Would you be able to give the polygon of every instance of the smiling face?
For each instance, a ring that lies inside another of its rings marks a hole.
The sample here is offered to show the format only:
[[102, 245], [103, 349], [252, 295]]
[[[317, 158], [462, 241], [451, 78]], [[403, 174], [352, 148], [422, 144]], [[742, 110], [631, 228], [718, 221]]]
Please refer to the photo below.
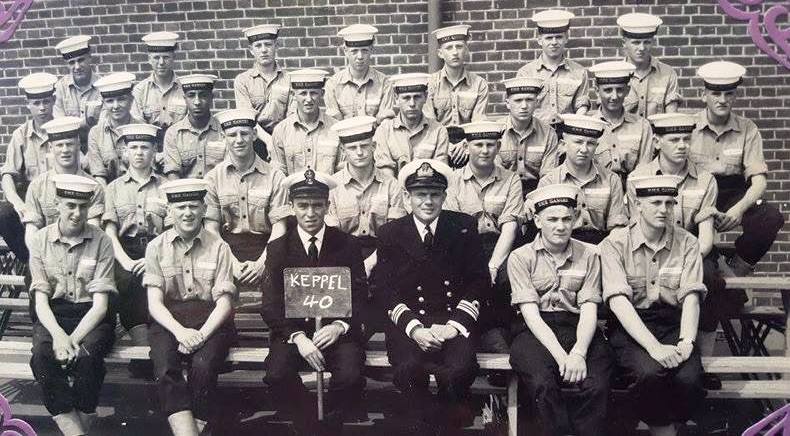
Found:
[[265, 39], [256, 41], [250, 44], [248, 49], [257, 63], [263, 66], [269, 66], [276, 62], [277, 40]]
[[186, 234], [195, 234], [200, 230], [206, 211], [206, 206], [203, 201], [195, 200], [187, 201], [174, 203], [170, 203], [168, 207], [174, 226], [179, 233]]
[[461, 40], [450, 41], [443, 44], [437, 49], [438, 57], [444, 61], [445, 65], [451, 68], [458, 68], [463, 67], [468, 56], [469, 52], [468, 47], [466, 42]]
[[534, 220], [537, 228], [539, 229], [544, 240], [555, 246], [564, 246], [570, 239], [575, 218], [575, 209], [564, 205], [554, 205], [546, 208], [535, 214]]
[[428, 224], [438, 217], [441, 211], [442, 207], [447, 195], [445, 189], [433, 188], [414, 188], [403, 192], [404, 201], [410, 205], [414, 215], [417, 219], [423, 223]]
[[59, 218], [59, 225], [62, 233], [69, 235], [77, 234], [82, 231], [87, 221], [88, 212], [90, 205], [90, 200], [75, 199], [67, 198], [55, 197], [55, 203]]
[[247, 126], [237, 126], [224, 129], [224, 137], [226, 148], [231, 155], [238, 160], [241, 159], [245, 159], [253, 153], [253, 144], [256, 137], [254, 128]]
[[630, 91], [630, 85], [623, 83], [619, 84], [611, 84], [597, 85], [596, 87], [601, 105], [607, 110], [611, 112], [618, 112], [622, 110], [625, 97], [627, 96]]
[[77, 166], [79, 157], [80, 143], [78, 137], [62, 139], [49, 142], [49, 149], [57, 165], [63, 168], [73, 168]]
[[149, 64], [150, 64], [154, 73], [160, 77], [169, 77], [173, 73], [174, 63], [174, 52], [153, 52], [148, 54]]
[[328, 210], [329, 204], [329, 200], [325, 197], [298, 197], [291, 200], [291, 206], [299, 226], [304, 231], [312, 235], [316, 234], [324, 226], [324, 218]]
[[563, 57], [565, 53], [567, 41], [567, 32], [561, 33], [539, 34], [537, 40], [544, 54], [551, 59], [555, 59]]
[[125, 121], [129, 116], [133, 101], [133, 98], [131, 94], [125, 94], [119, 96], [103, 98], [103, 106], [108, 112], [112, 120], [118, 122]]
[[93, 60], [91, 54], [85, 54], [68, 60], [67, 63], [69, 70], [75, 82], [79, 84], [87, 83], [90, 80], [92, 72], [92, 64]]
[[509, 96], [505, 99], [505, 103], [512, 118], [519, 121], [526, 122], [531, 120], [537, 105], [537, 95], [532, 93], [517, 93]]

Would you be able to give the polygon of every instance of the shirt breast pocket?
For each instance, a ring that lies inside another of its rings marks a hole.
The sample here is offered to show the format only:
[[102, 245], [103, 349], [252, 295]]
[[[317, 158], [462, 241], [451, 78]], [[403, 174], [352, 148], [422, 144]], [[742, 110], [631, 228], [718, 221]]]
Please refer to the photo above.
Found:
[[97, 265], [97, 260], [94, 258], [86, 258], [82, 257], [79, 261], [77, 268], [76, 274], [78, 278], [86, 284], [93, 280]]
[[166, 216], [167, 211], [165, 202], [162, 198], [156, 197], [150, 197], [146, 199], [146, 213], [162, 218]]
[[251, 96], [250, 100], [252, 105], [253, 105], [253, 108], [257, 108], [263, 106], [267, 101], [266, 96], [263, 94], [256, 93]]
[[224, 159], [226, 149], [224, 141], [208, 141], [206, 145], [206, 161], [209, 165], [213, 167]]
[[273, 85], [271, 89], [271, 93], [270, 98], [275, 100], [284, 105], [288, 103], [289, 93], [290, 91], [288, 87], [277, 85]]
[[181, 100], [176, 98], [171, 98], [167, 106], [168, 111], [171, 118], [171, 123], [181, 120], [186, 114], [187, 110], [185, 103]]
[[498, 196], [489, 196], [485, 197], [486, 209], [487, 211], [497, 217], [501, 215], [505, 205], [506, 200], [506, 196], [496, 195]]
[[193, 147], [189, 146], [180, 152], [181, 162], [182, 167], [189, 168], [195, 165], [197, 158], [197, 151]]
[[388, 197], [385, 195], [374, 195], [371, 200], [371, 213], [375, 216], [381, 218], [386, 219], [388, 212], [390, 203]]
[[722, 152], [722, 158], [727, 174], [738, 174], [742, 172], [742, 167], [743, 149], [739, 148], [725, 148]]
[[356, 200], [356, 196], [352, 199], [344, 200], [339, 201], [336, 208], [339, 219], [348, 220], [358, 216], [360, 211], [359, 208], [359, 204]]
[[501, 166], [507, 169], [513, 169], [516, 161], [517, 151], [512, 149], [510, 150], [501, 150], [498, 154], [500, 160]]
[[540, 147], [528, 147], [526, 153], [526, 159], [528, 166], [535, 168], [539, 168], [541, 166], [544, 153], [545, 153], [545, 145]]
[[704, 190], [685, 190], [681, 193], [682, 197], [682, 203], [683, 209], [687, 209], [690, 211], [698, 211], [701, 205], [702, 199], [704, 195]]
[[532, 278], [532, 283], [539, 296], [543, 296], [548, 292], [556, 287], [557, 283], [557, 279], [553, 275], [547, 274], [535, 274]]
[[[586, 270], [565, 270], [563, 271], [559, 271], [560, 277], [560, 288], [575, 295], [581, 288], [583, 284], [586, 273]], [[570, 300], [575, 302], [575, 298]]]
[[239, 195], [237, 194], [220, 194], [218, 198], [221, 210], [225, 213], [230, 214], [231, 217], [238, 218], [242, 215], [240, 214]]
[[635, 301], [641, 300], [646, 294], [646, 281], [645, 277], [641, 276], [632, 276], [628, 275], [626, 278], [626, 282], [632, 291], [633, 299]]
[[465, 92], [458, 92], [458, 103], [459, 113], [467, 120], [471, 119], [471, 116], [477, 101], [478, 95], [474, 92], [469, 91]]
[[200, 284], [201, 288], [205, 291], [210, 292], [214, 285], [217, 266], [215, 262], [195, 262], [194, 267], [194, 277], [196, 282]]
[[119, 221], [117, 224], [123, 223], [127, 218], [131, 216], [135, 213], [136, 207], [134, 204], [128, 203], [124, 204], [120, 204], [116, 203], [115, 211], [117, 215]]
[[609, 190], [605, 188], [593, 188], [589, 189], [583, 189], [584, 194], [583, 203], [589, 209], [597, 211], [605, 211], [607, 208], [609, 200]]
[[594, 158], [597, 163], [602, 166], [609, 168], [613, 166], [613, 156], [611, 148], [605, 144], [600, 144], [596, 149]]
[[451, 105], [449, 97], [445, 96], [438, 96], [435, 94], [433, 94], [433, 105], [439, 116], [449, 110]]
[[366, 114], [371, 116], [375, 116], [378, 111], [380, 104], [381, 100], [378, 98], [370, 98], [366, 100]]
[[679, 266], [675, 268], [662, 268], [659, 272], [658, 282], [662, 289], [675, 292], [680, 286], [681, 274], [682, 270]]
[[269, 227], [269, 220], [268, 216], [271, 191], [267, 189], [252, 189], [248, 190], [251, 220], [254, 225], [254, 230], [262, 230], [262, 226]]
[[414, 159], [429, 159], [434, 156], [435, 148], [432, 144], [421, 143], [414, 147]]
[[632, 170], [636, 165], [640, 152], [640, 145], [641, 135], [635, 134], [622, 134], [617, 136], [618, 144], [624, 154], [622, 164], [628, 169]]
[[558, 94], [566, 98], [573, 97], [578, 89], [582, 83], [582, 78], [577, 78], [570, 77], [568, 78], [558, 79], [557, 84]]
[[61, 262], [52, 262], [50, 263], [45, 263], [45, 271], [48, 284], [53, 296], [62, 296], [67, 292], [66, 281], [66, 275]]

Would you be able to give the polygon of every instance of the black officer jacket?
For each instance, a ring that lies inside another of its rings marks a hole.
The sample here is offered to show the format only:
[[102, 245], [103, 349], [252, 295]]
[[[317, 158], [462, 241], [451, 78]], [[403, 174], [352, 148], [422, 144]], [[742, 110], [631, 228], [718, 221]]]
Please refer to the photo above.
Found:
[[[285, 318], [283, 269], [290, 267], [336, 267], [345, 266], [351, 268], [352, 290], [352, 319], [342, 319], [350, 324], [350, 328], [347, 334], [356, 339], [360, 337], [360, 327], [368, 296], [368, 285], [362, 257], [358, 244], [354, 238], [333, 227], [326, 227], [317, 265], [312, 265], [308, 258], [295, 225], [282, 236], [269, 243], [268, 247], [264, 273], [260, 288], [262, 295], [261, 315], [270, 328], [272, 341], [288, 341], [291, 335], [298, 331], [304, 331], [309, 338], [315, 331], [315, 319], [291, 319]], [[337, 319], [328, 318], [323, 320], [324, 325], [330, 323]]]
[[375, 295], [381, 306], [387, 308], [389, 317], [401, 330], [408, 334], [407, 329], [416, 320], [428, 327], [430, 323], [442, 323], [453, 320], [461, 324], [469, 331], [473, 331], [479, 313], [480, 303], [490, 297], [490, 279], [475, 218], [463, 213], [443, 210], [438, 219], [433, 245], [430, 251], [426, 250], [411, 214], [386, 224], [378, 231], [377, 262], [373, 275]]

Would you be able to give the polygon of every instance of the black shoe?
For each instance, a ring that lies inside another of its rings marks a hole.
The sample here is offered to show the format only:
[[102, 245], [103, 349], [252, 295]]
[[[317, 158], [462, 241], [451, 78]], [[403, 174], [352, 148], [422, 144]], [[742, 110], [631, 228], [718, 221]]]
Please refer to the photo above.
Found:
[[722, 387], [722, 381], [717, 375], [713, 374], [709, 374], [705, 373], [707, 374], [703, 374], [703, 387], [707, 390], [720, 390]]

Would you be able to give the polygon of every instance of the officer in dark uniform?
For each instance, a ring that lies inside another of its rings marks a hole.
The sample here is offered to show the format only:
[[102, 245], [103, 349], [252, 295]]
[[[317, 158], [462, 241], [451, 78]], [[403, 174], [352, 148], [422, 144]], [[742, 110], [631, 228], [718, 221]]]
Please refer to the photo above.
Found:
[[[334, 436], [341, 433], [343, 415], [356, 403], [360, 401], [365, 382], [362, 372], [365, 356], [361, 344], [361, 322], [368, 294], [367, 281], [360, 248], [354, 237], [324, 223], [324, 218], [329, 208], [329, 191], [337, 185], [331, 177], [308, 169], [283, 180], [283, 189], [288, 189], [291, 207], [298, 224], [268, 245], [262, 284], [262, 317], [271, 329], [270, 352], [266, 360], [267, 371], [264, 381], [271, 387], [274, 398], [284, 399], [280, 404], [294, 412], [294, 423], [299, 434], [309, 435], [324, 434]], [[285, 317], [284, 269], [290, 267], [320, 267], [347, 267], [351, 268], [352, 317], [343, 319], [327, 319], [324, 326], [317, 330], [313, 319], [289, 319]], [[327, 406], [329, 412], [325, 418], [325, 425], [318, 427], [315, 403], [299, 377], [298, 371], [306, 366], [305, 362], [316, 371], [330, 371], [332, 375]]]
[[[448, 166], [435, 160], [417, 159], [404, 166], [399, 173], [399, 181], [405, 189], [404, 202], [410, 205], [412, 213], [381, 226], [378, 243], [378, 263], [373, 275], [376, 297], [387, 310], [392, 323], [386, 333], [389, 359], [395, 370], [394, 382], [408, 405], [407, 434], [446, 429], [451, 435], [471, 417], [465, 399], [478, 370], [475, 352], [480, 302], [490, 295], [490, 280], [475, 219], [467, 214], [442, 210], [451, 171]], [[428, 389], [428, 373], [434, 373], [438, 384], [438, 402], [434, 403]]]

